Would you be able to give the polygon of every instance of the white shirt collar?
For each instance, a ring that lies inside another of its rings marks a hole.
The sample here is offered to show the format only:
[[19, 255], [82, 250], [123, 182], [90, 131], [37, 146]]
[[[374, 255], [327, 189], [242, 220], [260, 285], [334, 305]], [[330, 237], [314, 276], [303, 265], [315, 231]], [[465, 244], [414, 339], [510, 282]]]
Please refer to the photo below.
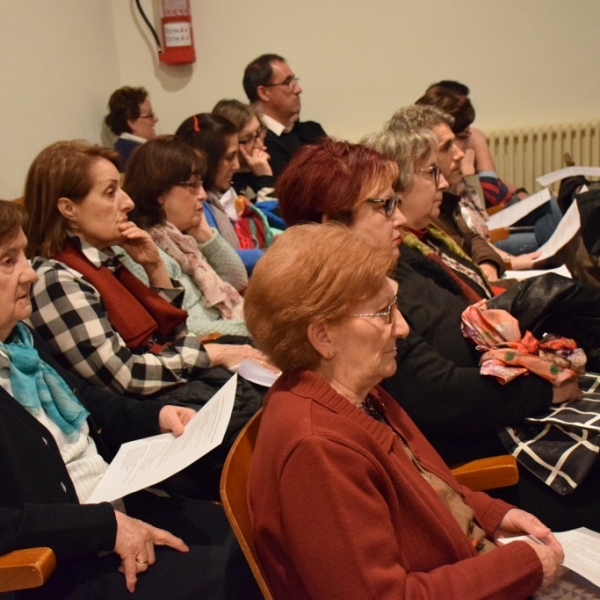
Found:
[[281, 136], [283, 132], [290, 132], [291, 128], [287, 130], [285, 126], [268, 115], [262, 114], [262, 120], [265, 126], [277, 136]]
[[128, 132], [124, 132], [118, 136], [122, 139], [124, 139], [142, 144], [146, 142], [148, 140], [146, 139]]

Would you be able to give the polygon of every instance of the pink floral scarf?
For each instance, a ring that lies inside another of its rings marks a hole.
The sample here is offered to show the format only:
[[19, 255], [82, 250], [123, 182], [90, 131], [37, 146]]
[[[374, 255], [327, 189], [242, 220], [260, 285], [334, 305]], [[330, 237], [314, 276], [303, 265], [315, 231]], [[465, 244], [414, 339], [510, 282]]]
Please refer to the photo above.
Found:
[[243, 299], [235, 288], [230, 284], [222, 280], [206, 260], [201, 252], [195, 239], [191, 236], [182, 233], [173, 225], [167, 222], [164, 226], [153, 227], [148, 230], [155, 243], [179, 264], [183, 272], [192, 278], [204, 296], [204, 306], [217, 308], [224, 319], [243, 319]]
[[499, 309], [488, 309], [485, 299], [466, 308], [462, 315], [462, 334], [476, 343], [477, 350], [483, 353], [480, 362], [480, 371], [482, 375], [492, 375], [504, 384], [523, 374], [531, 372], [547, 380], [556, 385], [585, 372], [586, 356], [583, 350], [578, 348], [574, 340], [547, 334], [539, 341], [528, 331], [521, 337], [518, 321], [506, 311]]

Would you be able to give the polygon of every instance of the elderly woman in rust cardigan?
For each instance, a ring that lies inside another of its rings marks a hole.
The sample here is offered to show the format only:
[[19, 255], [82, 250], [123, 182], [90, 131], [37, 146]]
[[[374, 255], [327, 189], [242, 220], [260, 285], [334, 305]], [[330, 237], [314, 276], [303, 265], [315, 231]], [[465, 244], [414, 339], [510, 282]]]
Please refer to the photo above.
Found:
[[[266, 253], [256, 267], [245, 297], [246, 321], [257, 344], [284, 373], [268, 393], [250, 471], [248, 499], [257, 548], [276, 598], [373, 598], [435, 597], [470, 599], [495, 597], [513, 600], [526, 597], [554, 578], [563, 552], [549, 529], [528, 513], [460, 486], [443, 462], [399, 405], [377, 385], [396, 370], [396, 341], [407, 336], [408, 327], [397, 307], [398, 284], [386, 276], [394, 262], [388, 247], [374, 246], [338, 224], [311, 225], [289, 228]], [[495, 546], [495, 539], [508, 533], [531, 532], [544, 540], [544, 546], [518, 541], [509, 546]]]

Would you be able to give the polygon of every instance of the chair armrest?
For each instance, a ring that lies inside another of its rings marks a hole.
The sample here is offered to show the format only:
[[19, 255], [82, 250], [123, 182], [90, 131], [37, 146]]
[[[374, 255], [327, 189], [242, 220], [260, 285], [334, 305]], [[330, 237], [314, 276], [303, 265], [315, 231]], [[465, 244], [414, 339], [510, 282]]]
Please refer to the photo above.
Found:
[[510, 486], [516, 484], [519, 478], [519, 474], [517, 464], [515, 458], [511, 455], [501, 455], [503, 456], [490, 457], [479, 459], [451, 467], [451, 471], [461, 485], [463, 485], [474, 491], [479, 491]]
[[498, 228], [489, 231], [490, 242], [494, 243], [500, 241], [509, 237], [510, 232], [509, 228]]
[[0, 592], [6, 592], [32, 588], [41, 586], [49, 578], [56, 566], [56, 559], [53, 551], [49, 548], [40, 547], [17, 550], [0, 556]]

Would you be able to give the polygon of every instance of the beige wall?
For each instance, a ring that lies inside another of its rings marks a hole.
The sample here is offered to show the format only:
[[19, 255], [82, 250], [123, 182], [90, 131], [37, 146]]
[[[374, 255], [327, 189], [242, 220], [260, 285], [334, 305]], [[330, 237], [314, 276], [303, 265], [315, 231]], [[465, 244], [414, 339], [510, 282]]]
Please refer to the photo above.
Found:
[[[397, 107], [413, 102], [428, 84], [443, 78], [454, 78], [470, 84], [480, 127], [491, 128], [594, 119], [599, 118], [597, 71], [600, 55], [596, 26], [600, 21], [600, 3], [595, 0], [453, 0], [404, 0], [351, 0], [191, 0], [198, 61], [191, 67], [165, 67], [157, 63], [150, 37], [134, 9], [134, 0], [0, 0], [0, 36], [2, 87], [1, 129], [4, 143], [0, 151], [0, 198], [20, 195], [28, 163], [43, 146], [55, 140], [79, 137], [98, 142], [107, 139], [101, 125], [109, 94], [120, 85], [143, 85], [149, 89], [154, 108], [160, 117], [158, 132], [171, 133], [184, 118], [195, 112], [207, 111], [222, 97], [244, 98], [240, 77], [247, 62], [259, 54], [274, 51], [286, 57], [303, 85], [303, 118], [319, 120], [330, 134], [355, 141], [363, 134], [378, 129]], [[159, 0], [141, 0], [149, 13], [155, 15]]]

